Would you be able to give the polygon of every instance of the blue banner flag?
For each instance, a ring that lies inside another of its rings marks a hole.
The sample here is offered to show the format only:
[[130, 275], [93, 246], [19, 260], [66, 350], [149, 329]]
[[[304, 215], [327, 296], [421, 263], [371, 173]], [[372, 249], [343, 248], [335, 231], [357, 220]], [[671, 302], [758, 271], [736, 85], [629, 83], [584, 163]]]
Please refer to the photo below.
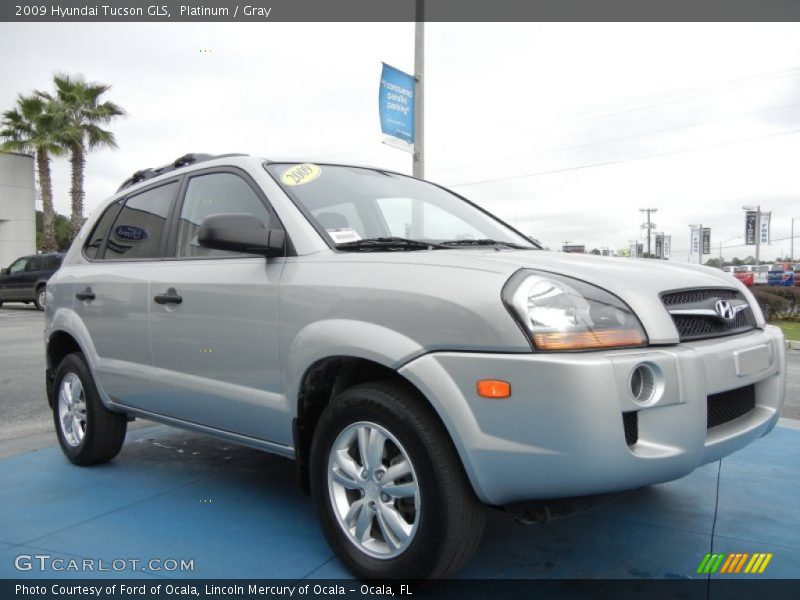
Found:
[[384, 63], [381, 76], [379, 94], [379, 113], [382, 133], [390, 138], [392, 142], [399, 141], [396, 145], [411, 150], [414, 143], [414, 105], [415, 83], [414, 77]]

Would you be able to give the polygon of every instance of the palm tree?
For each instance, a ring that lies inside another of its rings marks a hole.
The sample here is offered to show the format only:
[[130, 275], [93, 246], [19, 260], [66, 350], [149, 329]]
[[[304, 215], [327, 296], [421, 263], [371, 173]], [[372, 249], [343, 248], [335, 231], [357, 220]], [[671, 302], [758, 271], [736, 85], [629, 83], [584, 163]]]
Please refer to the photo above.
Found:
[[110, 85], [92, 82], [86, 82], [82, 76], [72, 76], [65, 74], [55, 74], [54, 79], [57, 105], [63, 118], [63, 127], [60, 133], [60, 139], [70, 153], [71, 173], [71, 186], [70, 191], [72, 213], [71, 217], [72, 237], [76, 236], [83, 223], [84, 175], [87, 152], [103, 147], [116, 148], [116, 143], [113, 133], [100, 127], [110, 122], [113, 118], [124, 114], [123, 108], [109, 101], [102, 102], [100, 97], [110, 89]]
[[35, 93], [30, 96], [18, 96], [16, 107], [3, 113], [0, 123], [0, 137], [4, 140], [0, 147], [1, 152], [27, 152], [35, 154], [43, 208], [43, 251], [53, 251], [57, 249], [54, 231], [51, 168], [50, 170], [51, 157], [63, 154], [64, 150], [59, 141], [58, 136], [61, 126], [52, 102], [43, 94]]

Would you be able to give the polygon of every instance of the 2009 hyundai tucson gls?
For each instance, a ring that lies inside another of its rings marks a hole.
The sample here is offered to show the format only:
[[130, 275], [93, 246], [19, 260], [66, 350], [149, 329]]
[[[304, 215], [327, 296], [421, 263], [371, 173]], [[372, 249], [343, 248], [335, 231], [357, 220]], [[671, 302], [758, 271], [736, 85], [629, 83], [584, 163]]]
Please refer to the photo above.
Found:
[[240, 155], [188, 155], [165, 167], [137, 172], [87, 221], [46, 290], [46, 331], [49, 397], [60, 444], [69, 461], [83, 466], [110, 460], [121, 450], [129, 417], [141, 416], [294, 458], [302, 481], [312, 493], [326, 537], [342, 561], [359, 577], [435, 578], [450, 575], [467, 562], [482, 536], [485, 506], [614, 492], [679, 478], [742, 447], [770, 431], [778, 419], [785, 391], [785, 354], [781, 331], [767, 324], [751, 293], [739, 282], [716, 269], [667, 262], [549, 253], [487, 212], [440, 186], [385, 170], [352, 166], [271, 161]]

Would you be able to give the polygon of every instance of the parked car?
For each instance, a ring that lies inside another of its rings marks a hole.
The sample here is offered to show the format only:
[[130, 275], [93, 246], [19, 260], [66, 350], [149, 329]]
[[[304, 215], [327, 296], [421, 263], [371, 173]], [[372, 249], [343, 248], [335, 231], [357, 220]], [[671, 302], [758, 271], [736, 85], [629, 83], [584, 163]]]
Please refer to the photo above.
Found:
[[767, 279], [768, 285], [783, 286], [794, 286], [794, 273], [790, 264], [786, 263], [775, 263], [769, 268]]
[[754, 272], [753, 285], [767, 285], [768, 281], [768, 273], [770, 269], [770, 265], [759, 265], [754, 267]]
[[724, 266], [720, 269], [731, 276], [735, 275], [734, 274], [734, 267], [732, 266]]
[[793, 265], [793, 285], [796, 286], [800, 286], [800, 264], [797, 264]]
[[0, 307], [5, 302], [17, 302], [34, 303], [39, 310], [44, 310], [45, 288], [48, 280], [60, 267], [64, 254], [60, 253], [47, 253], [21, 257], [12, 262], [10, 266], [0, 270]]
[[754, 271], [755, 267], [751, 265], [747, 265], [745, 266], [737, 266], [733, 268], [733, 276], [744, 284], [745, 286], [750, 287], [754, 284]]
[[768, 433], [778, 421], [785, 391], [785, 348], [781, 329], [768, 325], [746, 286], [718, 270], [700, 266], [543, 251], [526, 236], [460, 196], [440, 186], [386, 170], [344, 165], [275, 162], [253, 157], [188, 155], [165, 167], [137, 172], [87, 220], [47, 288], [46, 319], [47, 388], [60, 447], [73, 464], [90, 465], [110, 460], [121, 450], [129, 418], [145, 417], [295, 459], [300, 484], [312, 494], [322, 528], [337, 556], [360, 578], [446, 578], [467, 562], [483, 536], [486, 506], [515, 508], [535, 500], [538, 507], [566, 498], [626, 490], [682, 477], [701, 465], [718, 460]]

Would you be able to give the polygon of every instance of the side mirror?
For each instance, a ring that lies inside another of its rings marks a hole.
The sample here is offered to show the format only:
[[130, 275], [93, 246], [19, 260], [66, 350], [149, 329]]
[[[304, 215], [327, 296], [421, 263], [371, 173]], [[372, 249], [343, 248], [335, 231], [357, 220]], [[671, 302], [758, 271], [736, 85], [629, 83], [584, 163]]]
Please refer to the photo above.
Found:
[[3, 268], [1, 269], [0, 270], [0, 274], [7, 275], [9, 274], [9, 269], [7, 268]]
[[260, 220], [251, 214], [230, 213], [209, 216], [201, 222], [198, 234], [198, 242], [201, 246], [206, 248], [262, 255], [266, 257], [283, 256], [285, 247], [285, 232], [281, 229], [272, 229], [268, 230]]

